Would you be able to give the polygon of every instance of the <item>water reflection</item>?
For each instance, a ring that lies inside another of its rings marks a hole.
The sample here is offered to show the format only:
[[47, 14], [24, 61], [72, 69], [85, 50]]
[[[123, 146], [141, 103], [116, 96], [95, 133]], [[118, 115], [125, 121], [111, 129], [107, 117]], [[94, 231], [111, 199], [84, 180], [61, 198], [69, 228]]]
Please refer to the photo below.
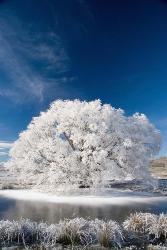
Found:
[[134, 203], [122, 205], [102, 205], [96, 206], [65, 204], [60, 204], [41, 202], [27, 201], [23, 201], [11, 199], [0, 197], [0, 219], [7, 219], [11, 220], [14, 219], [18, 219], [22, 217], [31, 219], [37, 221], [47, 221], [50, 223], [57, 223], [60, 219], [69, 218], [79, 217], [90, 218], [95, 219], [93, 218], [106, 219], [111, 219], [122, 222], [129, 214], [137, 211], [158, 213], [163, 212], [167, 212], [167, 202], [159, 202], [151, 204], [139, 203]]

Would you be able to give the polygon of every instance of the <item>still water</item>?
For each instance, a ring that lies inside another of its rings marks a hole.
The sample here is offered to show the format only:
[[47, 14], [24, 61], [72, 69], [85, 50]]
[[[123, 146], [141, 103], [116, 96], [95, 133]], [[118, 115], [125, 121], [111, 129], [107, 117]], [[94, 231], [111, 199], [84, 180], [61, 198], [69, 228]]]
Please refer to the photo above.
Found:
[[60, 203], [58, 204], [49, 202], [24, 200], [19, 200], [12, 198], [7, 198], [0, 195], [0, 219], [16, 220], [22, 217], [24, 218], [28, 218], [35, 221], [46, 221], [50, 223], [57, 223], [61, 219], [68, 218], [81, 217], [95, 219], [93, 218], [106, 219], [112, 219], [120, 222], [124, 220], [129, 214], [137, 211], [140, 212], [152, 212], [158, 214], [162, 212], [167, 213], [167, 200], [164, 196], [164, 200], [151, 202], [152, 203], [138, 202], [132, 202], [124, 204], [106, 204], [104, 205], [100, 204], [96, 204], [92, 206], [85, 204], [68, 204]]

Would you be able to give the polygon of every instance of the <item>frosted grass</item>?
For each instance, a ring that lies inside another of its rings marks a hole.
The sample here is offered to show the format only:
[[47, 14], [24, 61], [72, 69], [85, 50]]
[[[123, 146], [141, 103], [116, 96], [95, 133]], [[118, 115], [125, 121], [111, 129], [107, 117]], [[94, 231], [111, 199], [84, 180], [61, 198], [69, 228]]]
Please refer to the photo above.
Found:
[[32, 246], [41, 247], [38, 249], [55, 249], [60, 246], [70, 247], [72, 249], [86, 249], [90, 247], [93, 249], [100, 249], [100, 247], [111, 249], [143, 249], [143, 247], [150, 249], [166, 249], [167, 245], [167, 214], [163, 214], [157, 215], [149, 213], [136, 213], [131, 215], [121, 224], [111, 220], [106, 221], [97, 219], [93, 220], [81, 218], [66, 219], [56, 224], [40, 223], [34, 222], [28, 219], [21, 219], [17, 221], [1, 220], [0, 223], [0, 247], [21, 246], [25, 249], [33, 249]]

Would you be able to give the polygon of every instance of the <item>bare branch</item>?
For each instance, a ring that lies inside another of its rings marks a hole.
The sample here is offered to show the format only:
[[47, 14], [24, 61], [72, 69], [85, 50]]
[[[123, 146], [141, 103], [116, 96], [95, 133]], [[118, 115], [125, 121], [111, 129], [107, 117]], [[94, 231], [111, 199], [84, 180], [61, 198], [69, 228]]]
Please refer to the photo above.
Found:
[[69, 138], [65, 132], [63, 132], [63, 134], [66, 139], [70, 145], [73, 150], [74, 152], [75, 150], [75, 148], [73, 144], [73, 141], [70, 139]]

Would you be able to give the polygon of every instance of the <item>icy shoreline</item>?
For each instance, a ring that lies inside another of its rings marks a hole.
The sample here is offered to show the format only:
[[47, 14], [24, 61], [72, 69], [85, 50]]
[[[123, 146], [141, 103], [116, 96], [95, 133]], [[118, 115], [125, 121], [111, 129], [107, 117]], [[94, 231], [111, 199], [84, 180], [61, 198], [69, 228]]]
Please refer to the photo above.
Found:
[[88, 205], [88, 204], [93, 206], [94, 205], [117, 204], [122, 205], [130, 203], [151, 203], [163, 201], [167, 201], [167, 197], [165, 196], [153, 196], [152, 194], [146, 193], [140, 193], [140, 195], [137, 191], [136, 193], [132, 192], [114, 192], [111, 194], [100, 194], [90, 195], [86, 194], [86, 195], [82, 194], [64, 195], [57, 195], [39, 192], [40, 191], [24, 190], [0, 190], [0, 196], [2, 196], [8, 198], [12, 198], [18, 200], [22, 200], [26, 201], [28, 200], [33, 201], [55, 203], [64, 203], [73, 204]]

